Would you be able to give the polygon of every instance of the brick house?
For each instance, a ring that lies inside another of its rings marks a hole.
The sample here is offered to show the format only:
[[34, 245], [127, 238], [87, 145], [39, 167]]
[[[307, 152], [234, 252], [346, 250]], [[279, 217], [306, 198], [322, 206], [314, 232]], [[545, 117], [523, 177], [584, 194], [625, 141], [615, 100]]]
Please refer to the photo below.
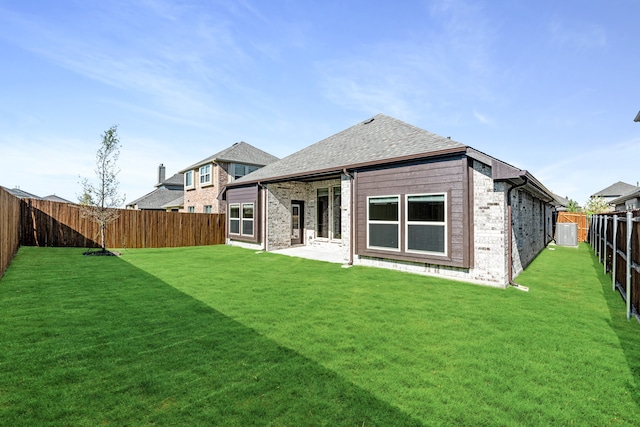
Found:
[[249, 173], [278, 160], [278, 158], [255, 147], [245, 142], [239, 142], [180, 171], [184, 176], [184, 195], [182, 212], [217, 213], [223, 213], [227, 210], [225, 202], [218, 197], [225, 185]]
[[555, 196], [529, 173], [453, 140], [433, 134], [393, 118], [380, 114], [269, 165], [229, 184], [222, 195], [228, 204], [227, 244], [269, 251], [300, 245], [332, 249], [342, 254], [344, 264], [376, 266], [497, 286], [505, 288], [552, 239]]

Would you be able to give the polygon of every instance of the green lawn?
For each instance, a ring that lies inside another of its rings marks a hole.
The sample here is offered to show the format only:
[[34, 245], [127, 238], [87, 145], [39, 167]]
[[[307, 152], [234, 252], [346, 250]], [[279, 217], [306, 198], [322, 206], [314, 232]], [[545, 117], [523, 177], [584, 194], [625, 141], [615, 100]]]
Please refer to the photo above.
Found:
[[517, 280], [531, 291], [502, 290], [378, 269], [337, 265], [224, 246], [166, 249], [124, 250], [122, 257], [82, 257], [82, 249], [22, 247], [0, 283], [0, 426], [186, 425], [361, 426], [462, 425], [637, 425], [640, 418], [640, 324], [626, 320], [624, 304], [586, 245], [544, 251]]

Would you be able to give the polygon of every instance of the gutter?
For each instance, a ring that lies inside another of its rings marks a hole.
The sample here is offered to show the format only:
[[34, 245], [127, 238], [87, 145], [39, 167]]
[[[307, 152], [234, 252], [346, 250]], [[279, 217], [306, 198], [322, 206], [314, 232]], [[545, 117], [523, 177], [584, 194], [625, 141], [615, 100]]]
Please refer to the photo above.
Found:
[[513, 281], [513, 255], [512, 251], [513, 249], [512, 226], [512, 213], [511, 192], [515, 189], [525, 186], [528, 182], [528, 179], [526, 175], [522, 175], [524, 182], [520, 184], [510, 187], [507, 193], [507, 205], [508, 227], [508, 284], [520, 290], [527, 292], [529, 291], [529, 288], [521, 285]]

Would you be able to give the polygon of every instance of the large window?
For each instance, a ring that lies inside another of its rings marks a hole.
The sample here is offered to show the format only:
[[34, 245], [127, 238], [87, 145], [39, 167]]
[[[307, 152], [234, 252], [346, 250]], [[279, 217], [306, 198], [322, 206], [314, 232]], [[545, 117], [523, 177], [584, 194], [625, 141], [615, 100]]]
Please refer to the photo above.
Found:
[[229, 234], [240, 234], [240, 204], [230, 205], [229, 218]]
[[332, 235], [333, 239], [341, 239], [342, 235], [341, 224], [341, 187], [333, 187], [332, 212]]
[[184, 183], [185, 187], [190, 188], [188, 187], [193, 187], [193, 171], [191, 170], [184, 173]]
[[329, 238], [329, 188], [318, 188], [317, 191], [317, 237], [322, 238]]
[[256, 166], [239, 164], [233, 164], [232, 167], [232, 175], [234, 180], [244, 176], [258, 169], [260, 167]]
[[210, 184], [211, 182], [211, 164], [206, 164], [208, 165], [201, 166], [199, 170], [200, 182], [200, 184]]
[[399, 196], [388, 196], [384, 197], [368, 197], [367, 221], [368, 225], [367, 240], [367, 247], [374, 248], [400, 250]]
[[244, 236], [252, 237], [254, 234], [254, 203], [244, 203], [242, 204], [231, 204], [229, 207], [229, 233]]
[[446, 253], [446, 198], [445, 194], [431, 194], [427, 195], [408, 195], [406, 201], [406, 252], [432, 253], [441, 255]]

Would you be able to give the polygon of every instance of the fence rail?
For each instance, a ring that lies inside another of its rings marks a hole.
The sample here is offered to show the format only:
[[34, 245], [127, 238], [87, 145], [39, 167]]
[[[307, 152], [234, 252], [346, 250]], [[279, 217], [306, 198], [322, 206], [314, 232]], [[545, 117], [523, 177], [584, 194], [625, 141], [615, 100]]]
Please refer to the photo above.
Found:
[[628, 319], [632, 314], [640, 318], [640, 210], [623, 213], [617, 213], [593, 215], [590, 221], [590, 242], [597, 256], [604, 266], [605, 273], [611, 273], [613, 290], [618, 290], [626, 302]]
[[[0, 187], [0, 278], [3, 274], [20, 246], [45, 246], [99, 248], [99, 225], [89, 219], [82, 217], [80, 205], [33, 199], [19, 199]], [[107, 248], [150, 248], [213, 245], [225, 243], [226, 214], [185, 213], [157, 211], [119, 210], [119, 218], [108, 226], [105, 237]]]
[[[225, 240], [225, 214], [186, 213], [158, 211], [118, 210], [119, 216], [113, 223], [109, 224], [105, 234], [106, 246], [112, 248], [151, 248], [208, 245], [222, 244]], [[82, 216], [80, 205], [33, 199], [22, 200], [22, 219], [21, 245], [30, 246], [99, 247], [99, 228], [98, 224]]]
[[574, 223], [578, 225], [578, 241], [583, 242], [587, 241], [587, 236], [589, 228], [587, 214], [585, 213], [559, 212], [558, 214], [557, 223]]
[[6, 191], [4, 188], [0, 187], [0, 278], [3, 275], [18, 249], [19, 245], [20, 227], [20, 200]]

